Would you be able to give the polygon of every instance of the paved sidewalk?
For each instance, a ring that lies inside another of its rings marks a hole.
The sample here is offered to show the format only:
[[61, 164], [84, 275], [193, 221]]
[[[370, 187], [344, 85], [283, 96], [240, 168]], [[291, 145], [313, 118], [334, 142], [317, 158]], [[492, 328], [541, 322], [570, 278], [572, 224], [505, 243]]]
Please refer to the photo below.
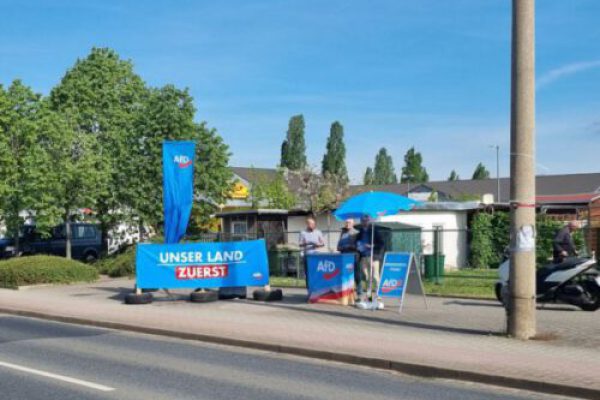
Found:
[[352, 356], [371, 359], [374, 366], [379, 360], [388, 367], [394, 363], [420, 365], [475, 374], [597, 390], [600, 395], [600, 314], [572, 311], [568, 308], [538, 311], [541, 331], [545, 340], [522, 342], [505, 338], [500, 335], [504, 328], [504, 311], [493, 302], [465, 300], [430, 298], [430, 310], [425, 310], [421, 298], [411, 297], [406, 300], [404, 312], [400, 315], [392, 305], [385, 311], [365, 311], [349, 307], [304, 304], [305, 295], [299, 290], [284, 289], [286, 300], [281, 303], [265, 303], [238, 300], [196, 304], [172, 299], [185, 299], [185, 292], [176, 292], [171, 300], [159, 292], [153, 305], [125, 306], [121, 300], [134, 284], [131, 280], [104, 280], [85, 285], [34, 288], [20, 291], [0, 290], [0, 310], [17, 311], [83, 319], [104, 323], [124, 324], [141, 328], [158, 329], [294, 348], [340, 354], [339, 360], [355, 361]]

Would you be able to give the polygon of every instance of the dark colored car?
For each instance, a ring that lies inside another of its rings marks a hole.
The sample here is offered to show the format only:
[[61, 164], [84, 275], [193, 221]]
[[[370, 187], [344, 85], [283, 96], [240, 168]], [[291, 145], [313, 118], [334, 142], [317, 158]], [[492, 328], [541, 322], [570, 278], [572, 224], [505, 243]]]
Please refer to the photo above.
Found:
[[[66, 257], [66, 236], [65, 225], [63, 224], [52, 229], [49, 236], [43, 237], [40, 233], [36, 231], [35, 226], [30, 225], [23, 227], [22, 236], [20, 242], [20, 250], [24, 255], [41, 254], [47, 254]], [[84, 261], [92, 261], [98, 259], [102, 250], [102, 237], [101, 232], [98, 226], [90, 223], [71, 223], [71, 254], [73, 259]]]
[[10, 238], [0, 238], [0, 259], [13, 257], [16, 253], [15, 254], [14, 240]]

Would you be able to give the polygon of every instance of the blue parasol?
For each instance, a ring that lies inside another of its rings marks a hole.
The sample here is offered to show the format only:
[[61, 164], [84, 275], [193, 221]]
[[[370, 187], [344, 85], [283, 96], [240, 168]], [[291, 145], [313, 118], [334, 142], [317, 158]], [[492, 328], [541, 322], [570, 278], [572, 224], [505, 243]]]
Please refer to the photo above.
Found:
[[410, 210], [415, 206], [421, 203], [407, 197], [387, 192], [366, 192], [352, 197], [345, 201], [334, 213], [335, 217], [340, 220], [353, 219], [358, 219], [365, 215], [374, 219], [381, 216], [392, 215], [396, 214], [400, 211], [406, 211]]
[[[340, 220], [353, 219], [358, 219], [364, 216], [368, 216], [373, 219], [383, 216], [396, 214], [400, 211], [407, 211], [422, 203], [403, 196], [386, 192], [366, 192], [361, 194], [354, 196], [345, 201], [334, 213], [335, 217]], [[371, 258], [370, 263], [371, 273], [369, 279], [368, 297], [372, 298], [373, 251], [371, 250]], [[371, 230], [371, 249], [373, 248], [374, 242], [374, 227]]]

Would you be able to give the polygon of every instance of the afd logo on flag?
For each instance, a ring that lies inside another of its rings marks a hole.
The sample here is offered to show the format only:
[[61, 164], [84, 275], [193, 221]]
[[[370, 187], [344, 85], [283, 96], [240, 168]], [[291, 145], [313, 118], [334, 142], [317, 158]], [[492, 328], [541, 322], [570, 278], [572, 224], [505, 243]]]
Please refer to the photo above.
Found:
[[188, 157], [184, 155], [175, 155], [174, 157], [174, 161], [178, 166], [180, 168], [186, 168], [192, 165], [192, 160]]

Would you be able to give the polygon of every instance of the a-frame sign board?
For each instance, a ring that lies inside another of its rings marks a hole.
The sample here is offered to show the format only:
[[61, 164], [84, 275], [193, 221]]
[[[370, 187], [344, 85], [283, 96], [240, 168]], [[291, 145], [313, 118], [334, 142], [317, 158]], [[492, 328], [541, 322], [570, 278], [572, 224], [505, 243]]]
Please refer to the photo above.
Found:
[[381, 271], [379, 286], [377, 291], [378, 297], [398, 298], [400, 302], [399, 309], [401, 313], [404, 302], [407, 293], [414, 294], [421, 294], [425, 304], [425, 309], [429, 308], [422, 280], [416, 262], [414, 254], [407, 252], [387, 252], [384, 258]]

